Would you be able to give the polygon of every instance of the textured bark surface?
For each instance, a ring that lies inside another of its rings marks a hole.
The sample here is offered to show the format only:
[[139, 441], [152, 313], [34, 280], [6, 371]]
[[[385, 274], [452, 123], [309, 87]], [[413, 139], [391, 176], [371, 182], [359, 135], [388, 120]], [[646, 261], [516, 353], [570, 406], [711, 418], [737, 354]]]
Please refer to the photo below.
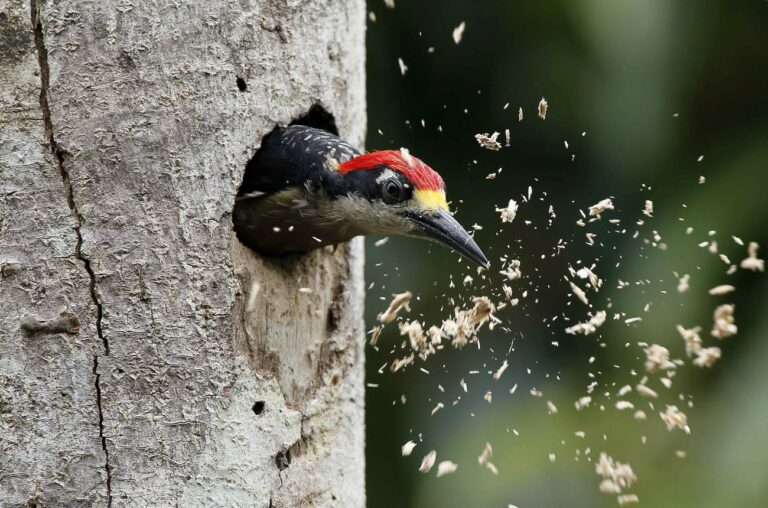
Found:
[[362, 241], [287, 259], [263, 259], [239, 244], [232, 231], [230, 210], [246, 164], [269, 129], [290, 122], [318, 104], [333, 114], [341, 135], [360, 147], [364, 136], [364, 2], [360, 0], [307, 0], [174, 2], [0, 0], [0, 435], [0, 498], [3, 504], [114, 506], [364, 506], [363, 351]]

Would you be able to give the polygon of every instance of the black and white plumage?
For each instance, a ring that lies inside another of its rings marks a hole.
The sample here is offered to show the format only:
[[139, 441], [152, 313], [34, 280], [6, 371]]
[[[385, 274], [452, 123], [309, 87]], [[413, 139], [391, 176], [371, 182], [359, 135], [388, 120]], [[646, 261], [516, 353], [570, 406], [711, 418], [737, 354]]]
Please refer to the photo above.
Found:
[[242, 243], [261, 253], [270, 255], [311, 250], [323, 246], [347, 241], [356, 236], [371, 234], [399, 234], [438, 241], [483, 266], [488, 266], [488, 261], [471, 238], [449, 213], [442, 178], [428, 166], [405, 150], [396, 151], [390, 150], [361, 154], [347, 142], [328, 132], [310, 127], [294, 125], [277, 128], [263, 140], [262, 145], [248, 165], [236, 199], [233, 217], [236, 233]]

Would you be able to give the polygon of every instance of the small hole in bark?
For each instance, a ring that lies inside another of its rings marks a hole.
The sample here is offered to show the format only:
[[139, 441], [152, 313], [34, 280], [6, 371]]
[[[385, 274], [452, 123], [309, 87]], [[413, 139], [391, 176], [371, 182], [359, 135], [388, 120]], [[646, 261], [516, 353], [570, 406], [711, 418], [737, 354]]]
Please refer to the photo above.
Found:
[[252, 407], [254, 414], [259, 415], [262, 413], [265, 407], [265, 402], [263, 401], [256, 401]]
[[247, 85], [244, 79], [238, 76], [236, 79], [237, 89], [238, 87], [239, 91], [244, 92], [247, 90]]
[[291, 453], [290, 449], [284, 451], [278, 452], [275, 457], [275, 461], [277, 468], [281, 471], [287, 469], [291, 463]]

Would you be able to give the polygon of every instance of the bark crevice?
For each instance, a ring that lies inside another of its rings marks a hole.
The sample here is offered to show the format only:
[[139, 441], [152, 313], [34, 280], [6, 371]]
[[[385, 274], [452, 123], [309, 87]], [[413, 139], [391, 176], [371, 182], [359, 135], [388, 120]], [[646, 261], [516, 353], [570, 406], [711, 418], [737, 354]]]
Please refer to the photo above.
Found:
[[[59, 171], [62, 181], [66, 200], [74, 221], [73, 229], [76, 235], [75, 258], [82, 262], [89, 278], [89, 293], [96, 312], [96, 330], [103, 347], [105, 356], [110, 355], [109, 344], [103, 333], [102, 326], [103, 308], [96, 291], [96, 276], [91, 264], [90, 258], [83, 254], [82, 249], [83, 239], [81, 229], [83, 219], [75, 202], [73, 187], [69, 173], [65, 166], [64, 153], [55, 140], [49, 100], [50, 70], [44, 32], [40, 16], [41, 0], [30, 0], [31, 22], [38, 59], [41, 82], [41, 87], [39, 100], [45, 128], [46, 135], [55, 164]], [[98, 371], [99, 355], [94, 353], [93, 373], [95, 378], [96, 401], [98, 416], [99, 434], [105, 458], [105, 469], [107, 506], [111, 506], [112, 502], [111, 485], [111, 470], [107, 445], [104, 433], [104, 422], [100, 381], [100, 375]]]

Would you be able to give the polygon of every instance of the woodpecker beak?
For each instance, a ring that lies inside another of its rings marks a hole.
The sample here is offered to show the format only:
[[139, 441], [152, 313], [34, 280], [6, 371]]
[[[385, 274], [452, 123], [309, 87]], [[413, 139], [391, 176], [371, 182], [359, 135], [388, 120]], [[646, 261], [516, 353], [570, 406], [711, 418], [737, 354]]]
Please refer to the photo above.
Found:
[[462, 226], [455, 220], [448, 210], [441, 208], [434, 210], [416, 212], [412, 211], [406, 212], [406, 216], [416, 225], [411, 235], [440, 243], [444, 245], [470, 260], [487, 269], [490, 264], [484, 254]]

